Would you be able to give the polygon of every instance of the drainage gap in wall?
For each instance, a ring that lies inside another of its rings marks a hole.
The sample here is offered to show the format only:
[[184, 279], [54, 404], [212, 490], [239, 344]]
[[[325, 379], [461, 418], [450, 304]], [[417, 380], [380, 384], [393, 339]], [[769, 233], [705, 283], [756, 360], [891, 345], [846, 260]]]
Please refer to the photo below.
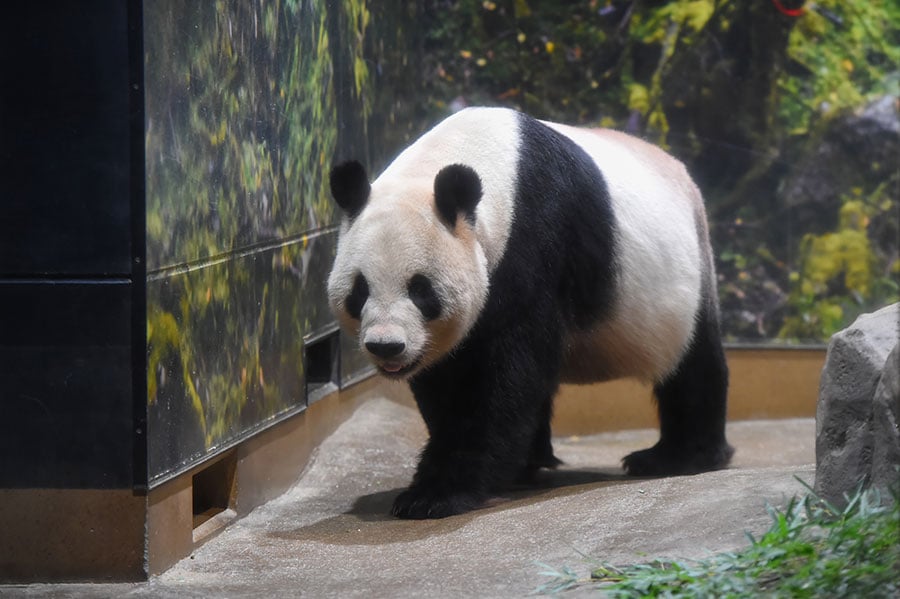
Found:
[[194, 543], [200, 543], [219, 532], [237, 516], [232, 506], [232, 499], [234, 495], [234, 488], [236, 464], [236, 453], [232, 451], [199, 472], [192, 477], [193, 533]]
[[338, 389], [340, 373], [340, 343], [339, 332], [335, 329], [323, 335], [307, 339], [304, 344], [304, 368], [306, 385], [307, 403], [311, 403]]

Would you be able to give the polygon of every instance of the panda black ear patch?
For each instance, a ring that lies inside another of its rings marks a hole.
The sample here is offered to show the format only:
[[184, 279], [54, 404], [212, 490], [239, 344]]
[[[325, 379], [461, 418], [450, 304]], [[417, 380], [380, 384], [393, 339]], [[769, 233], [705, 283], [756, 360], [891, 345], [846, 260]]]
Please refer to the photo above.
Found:
[[475, 209], [482, 196], [482, 185], [478, 174], [470, 167], [460, 164], [454, 164], [445, 167], [439, 171], [434, 180], [435, 203], [439, 214], [446, 224], [451, 227], [455, 226], [458, 214], [462, 212], [467, 220], [474, 225], [475, 219]]
[[334, 166], [330, 173], [330, 185], [332, 195], [339, 206], [347, 215], [352, 220], [360, 213], [367, 203], [370, 191], [370, 186], [365, 169], [362, 164], [357, 161], [348, 161]]

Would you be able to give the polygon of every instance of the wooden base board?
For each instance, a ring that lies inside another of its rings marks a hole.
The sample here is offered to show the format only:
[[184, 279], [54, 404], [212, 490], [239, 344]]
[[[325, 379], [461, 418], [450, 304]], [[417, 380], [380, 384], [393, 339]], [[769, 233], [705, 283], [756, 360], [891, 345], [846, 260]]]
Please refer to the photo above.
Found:
[[144, 549], [146, 497], [127, 490], [35, 489], [1, 489], [0, 494], [0, 582], [9, 583], [68, 581], [134, 581], [146, 578]]
[[[804, 417], [814, 417], [820, 376], [825, 360], [825, 349], [808, 349], [734, 348], [726, 351], [730, 374], [728, 420], [773, 419]], [[658, 420], [650, 386], [631, 380], [622, 380], [606, 383], [581, 386], [563, 385], [555, 401], [553, 434], [561, 436], [591, 434], [609, 431], [658, 427]]]

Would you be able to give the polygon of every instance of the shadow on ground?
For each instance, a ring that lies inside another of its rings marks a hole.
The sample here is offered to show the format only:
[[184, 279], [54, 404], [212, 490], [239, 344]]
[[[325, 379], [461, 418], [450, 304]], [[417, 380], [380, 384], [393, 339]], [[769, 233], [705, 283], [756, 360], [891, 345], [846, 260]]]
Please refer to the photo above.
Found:
[[563, 468], [556, 470], [538, 472], [533, 484], [516, 486], [490, 500], [483, 508], [441, 520], [414, 521], [397, 519], [390, 514], [392, 503], [403, 487], [359, 496], [346, 512], [291, 530], [275, 532], [271, 536], [275, 538], [298, 541], [313, 541], [341, 545], [379, 545], [392, 542], [408, 542], [421, 540], [436, 535], [449, 534], [482, 517], [525, 506], [553, 500], [612, 485], [632, 484], [645, 480], [627, 476], [618, 469], [581, 469], [571, 470]]

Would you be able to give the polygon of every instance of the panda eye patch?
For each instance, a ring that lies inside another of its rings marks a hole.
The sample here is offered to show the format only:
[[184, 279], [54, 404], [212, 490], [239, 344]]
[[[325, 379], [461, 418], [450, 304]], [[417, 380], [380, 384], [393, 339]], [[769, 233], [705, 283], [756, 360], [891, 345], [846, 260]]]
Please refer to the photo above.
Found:
[[421, 274], [416, 274], [408, 282], [407, 290], [410, 298], [413, 303], [427, 320], [434, 320], [440, 316], [442, 308], [440, 300], [429, 278]]
[[348, 314], [356, 320], [360, 320], [362, 310], [369, 296], [369, 287], [366, 279], [360, 272], [356, 276], [351, 292], [345, 301], [345, 308]]

